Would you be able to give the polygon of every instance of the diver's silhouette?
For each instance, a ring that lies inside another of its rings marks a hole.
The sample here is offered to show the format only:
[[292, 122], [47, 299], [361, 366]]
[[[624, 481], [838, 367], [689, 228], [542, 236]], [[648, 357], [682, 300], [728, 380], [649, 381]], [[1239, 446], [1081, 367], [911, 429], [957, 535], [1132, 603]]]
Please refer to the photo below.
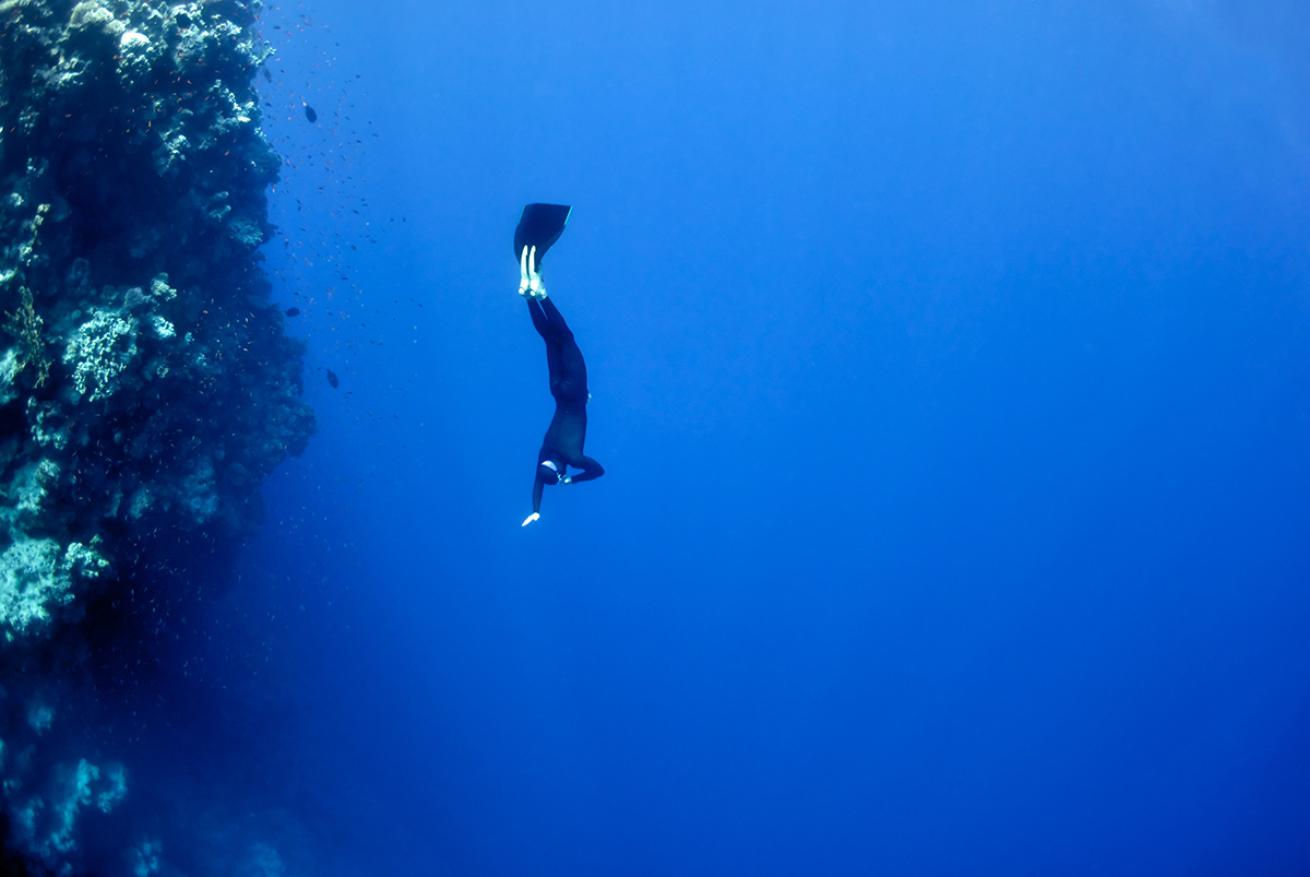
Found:
[[[539, 272], [540, 259], [562, 232], [570, 208], [554, 205], [530, 204], [525, 209], [515, 235], [515, 246], [520, 260], [521, 278], [519, 292], [525, 299], [533, 325], [545, 342], [551, 393], [557, 406], [539, 450], [532, 494], [532, 513], [522, 522], [525, 527], [540, 519], [540, 508], [544, 486], [569, 485], [599, 478], [605, 472], [601, 464], [583, 453], [587, 422], [586, 406], [589, 400], [585, 362], [573, 334], [556, 306], [548, 297]], [[569, 466], [581, 470], [575, 477], [566, 473]]]

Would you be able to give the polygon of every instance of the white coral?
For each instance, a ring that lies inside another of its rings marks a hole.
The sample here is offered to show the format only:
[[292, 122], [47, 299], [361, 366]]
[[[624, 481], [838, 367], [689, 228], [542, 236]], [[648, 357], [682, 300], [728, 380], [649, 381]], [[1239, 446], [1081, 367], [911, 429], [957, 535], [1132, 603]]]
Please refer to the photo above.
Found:
[[51, 458], [43, 458], [38, 461], [19, 470], [11, 481], [10, 496], [16, 516], [20, 519], [37, 519], [41, 514], [53, 488], [58, 482], [61, 471], [59, 464]]
[[64, 555], [64, 569], [71, 575], [86, 579], [96, 579], [110, 566], [109, 562], [98, 549], [102, 543], [98, 535], [92, 538], [89, 544], [76, 541], [69, 544]]
[[88, 395], [91, 401], [109, 398], [118, 388], [118, 379], [138, 353], [136, 342], [137, 324], [135, 319], [113, 310], [97, 309], [93, 317], [78, 327], [65, 348], [62, 360], [73, 368], [73, 383], [80, 395]]
[[88, 543], [73, 542], [65, 548], [50, 538], [22, 538], [10, 545], [0, 556], [0, 631], [6, 640], [12, 641], [48, 623], [54, 611], [71, 603], [75, 581], [95, 579], [110, 566], [99, 550], [100, 540], [97, 536]]
[[6, 638], [11, 640], [48, 621], [52, 607], [65, 605], [72, 599], [70, 578], [62, 569], [60, 546], [54, 539], [22, 539], [14, 543], [0, 555], [0, 627]]
[[176, 330], [174, 326], [171, 322], [161, 315], [156, 314], [151, 316], [151, 326], [156, 336], [162, 340], [172, 339], [176, 334]]
[[21, 366], [16, 348], [10, 347], [0, 357], [0, 406], [7, 404], [17, 396], [18, 390], [16, 386], [16, 379], [21, 370]]

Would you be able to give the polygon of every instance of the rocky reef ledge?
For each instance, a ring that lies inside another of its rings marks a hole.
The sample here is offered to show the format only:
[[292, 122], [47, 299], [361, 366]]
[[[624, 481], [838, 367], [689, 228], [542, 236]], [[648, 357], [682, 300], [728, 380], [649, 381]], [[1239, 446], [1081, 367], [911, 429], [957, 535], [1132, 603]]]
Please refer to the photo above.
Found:
[[[262, 132], [254, 79], [268, 51], [252, 30], [260, 4], [251, 0], [0, 0], [0, 786], [6, 840], [0, 863], [23, 862], [36, 873], [81, 874], [78, 833], [88, 814], [110, 813], [132, 792], [132, 769], [105, 752], [77, 753], [61, 729], [82, 719], [60, 676], [74, 672], [89, 650], [79, 632], [104, 604], [123, 612], [168, 601], [150, 595], [189, 575], [178, 545], [230, 545], [257, 519], [259, 483], [279, 462], [301, 450], [313, 430], [313, 415], [301, 397], [302, 348], [285, 334], [258, 251], [273, 231], [267, 220], [266, 195], [280, 162]], [[160, 874], [158, 840], [125, 838], [124, 873]]]

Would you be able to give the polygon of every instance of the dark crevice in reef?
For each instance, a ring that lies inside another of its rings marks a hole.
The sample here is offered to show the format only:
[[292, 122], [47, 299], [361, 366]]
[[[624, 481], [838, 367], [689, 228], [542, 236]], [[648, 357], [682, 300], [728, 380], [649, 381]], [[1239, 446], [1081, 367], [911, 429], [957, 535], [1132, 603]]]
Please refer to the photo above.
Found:
[[185, 825], [231, 823], [220, 802], [196, 801], [189, 820], [162, 811], [179, 793], [145, 757], [174, 724], [193, 734], [231, 721], [201, 701], [211, 674], [187, 645], [225, 581], [235, 546], [259, 519], [258, 485], [277, 464], [305, 447], [314, 419], [301, 397], [302, 349], [286, 335], [257, 251], [270, 236], [265, 194], [280, 166], [262, 131], [253, 80], [268, 51], [254, 35], [255, 0], [0, 0], [0, 788], [1, 872], [72, 874], [282, 873], [282, 860], [267, 838], [216, 833], [207, 841]]

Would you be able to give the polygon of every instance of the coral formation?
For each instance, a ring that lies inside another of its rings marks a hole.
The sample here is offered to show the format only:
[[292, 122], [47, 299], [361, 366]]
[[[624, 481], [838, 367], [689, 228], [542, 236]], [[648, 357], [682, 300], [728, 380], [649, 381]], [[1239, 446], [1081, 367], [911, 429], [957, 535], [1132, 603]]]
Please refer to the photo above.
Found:
[[[152, 547], [192, 539], [216, 543], [237, 539], [256, 519], [259, 483], [282, 459], [301, 450], [314, 425], [301, 396], [301, 348], [284, 334], [282, 313], [271, 304], [258, 249], [271, 235], [264, 197], [280, 166], [262, 131], [253, 80], [268, 52], [254, 34], [257, 0], [0, 0], [0, 306], [0, 660], [0, 795], [7, 825], [5, 862], [25, 861], [45, 872], [78, 873], [78, 833], [84, 820], [111, 813], [127, 793], [127, 772], [110, 753], [72, 750], [88, 743], [72, 731], [78, 718], [51, 706], [25, 667], [69, 667], [66, 631], [86, 622], [88, 606], [128, 590], [167, 587], [168, 576], [148, 574]], [[125, 837], [123, 859], [140, 873], [161, 872], [159, 840]]]
[[63, 363], [69, 367], [73, 384], [80, 395], [89, 395], [90, 402], [107, 398], [117, 390], [118, 380], [138, 353], [136, 342], [137, 327], [134, 319], [119, 312], [95, 308], [93, 317], [78, 327], [68, 342], [63, 355]]
[[12, 828], [16, 838], [25, 849], [35, 852], [45, 863], [61, 861], [76, 849], [76, 829], [80, 811], [89, 808], [108, 814], [121, 802], [127, 793], [126, 773], [122, 765], [114, 764], [103, 769], [81, 758], [74, 764], [57, 766], [45, 787], [27, 794], [21, 783], [15, 782], [6, 786], [6, 795], [21, 802], [15, 807]]

